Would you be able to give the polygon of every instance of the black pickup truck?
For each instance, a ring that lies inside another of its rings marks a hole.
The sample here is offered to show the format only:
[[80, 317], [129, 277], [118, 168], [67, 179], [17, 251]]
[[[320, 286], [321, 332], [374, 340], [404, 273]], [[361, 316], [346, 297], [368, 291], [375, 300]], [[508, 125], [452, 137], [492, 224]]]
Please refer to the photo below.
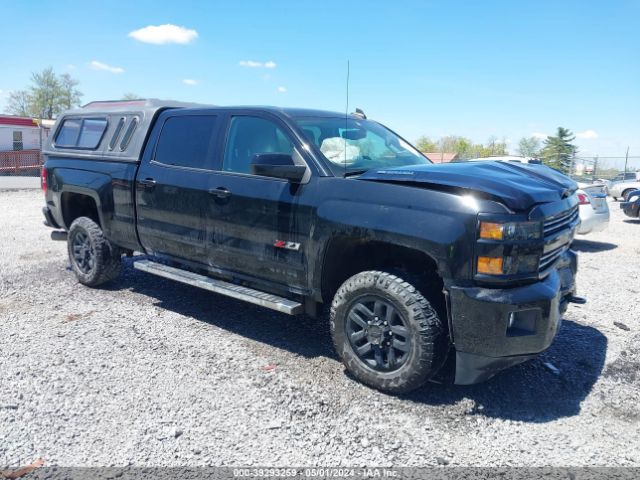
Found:
[[361, 113], [348, 115], [314, 110], [259, 107], [208, 107], [150, 100], [93, 103], [59, 116], [46, 146], [42, 182], [46, 197], [45, 224], [58, 230], [51, 237], [66, 238], [71, 266], [81, 284], [94, 287], [117, 278], [124, 255], [137, 254], [134, 268], [293, 315], [328, 316], [336, 351], [354, 377], [369, 385], [391, 393], [402, 393], [418, 387], [446, 367], [457, 384], [468, 384], [485, 380], [500, 370], [535, 356], [549, 347], [557, 333], [563, 312], [574, 298], [577, 260], [570, 246], [579, 221], [575, 182], [545, 166], [490, 161], [435, 165], [400, 136]]

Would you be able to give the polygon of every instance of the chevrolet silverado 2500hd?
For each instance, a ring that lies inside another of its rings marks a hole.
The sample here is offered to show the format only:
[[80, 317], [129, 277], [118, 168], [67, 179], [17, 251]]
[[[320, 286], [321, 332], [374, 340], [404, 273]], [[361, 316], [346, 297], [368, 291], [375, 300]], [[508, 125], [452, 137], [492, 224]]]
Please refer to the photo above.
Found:
[[92, 288], [118, 278], [122, 254], [143, 253], [133, 265], [141, 270], [286, 313], [317, 315], [327, 312], [336, 351], [354, 377], [373, 387], [393, 393], [407, 392], [432, 378], [446, 364], [459, 385], [485, 380], [500, 370], [533, 357], [548, 348], [557, 333], [564, 310], [574, 297], [577, 260], [570, 246], [579, 222], [575, 182], [546, 166], [497, 162], [476, 162], [435, 165], [397, 134], [360, 113], [348, 115], [314, 110], [259, 107], [208, 107], [150, 100], [120, 102], [95, 102], [60, 115], [46, 146], [42, 182], [46, 197], [45, 222], [67, 240], [70, 263], [79, 282]]

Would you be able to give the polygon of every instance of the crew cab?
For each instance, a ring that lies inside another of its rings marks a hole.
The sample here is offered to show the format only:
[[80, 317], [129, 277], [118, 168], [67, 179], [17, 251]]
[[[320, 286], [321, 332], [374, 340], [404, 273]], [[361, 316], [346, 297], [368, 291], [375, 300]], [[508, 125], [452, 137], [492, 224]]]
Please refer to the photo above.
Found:
[[92, 288], [117, 279], [122, 267], [122, 256], [135, 254], [133, 266], [137, 269], [289, 314], [327, 317], [337, 353], [353, 377], [375, 388], [392, 393], [408, 392], [447, 370], [458, 385], [484, 381], [502, 369], [534, 357], [552, 345], [568, 303], [575, 300], [576, 255], [570, 248], [579, 220], [575, 182], [545, 166], [503, 162], [483, 162], [434, 165], [403, 138], [361, 113], [348, 115], [315, 110], [262, 107], [212, 107], [151, 100], [121, 102], [95, 102], [60, 115], [46, 146], [42, 182], [45, 193], [44, 222], [56, 230], [51, 237], [66, 238], [71, 266], [79, 282]]

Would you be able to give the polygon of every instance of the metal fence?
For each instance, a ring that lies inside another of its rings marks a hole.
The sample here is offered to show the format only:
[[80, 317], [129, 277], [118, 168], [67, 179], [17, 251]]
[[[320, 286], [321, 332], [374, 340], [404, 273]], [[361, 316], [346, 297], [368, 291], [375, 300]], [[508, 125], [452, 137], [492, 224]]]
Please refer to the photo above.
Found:
[[7, 151], [0, 152], [0, 176], [39, 176], [41, 167], [43, 162], [41, 152], [38, 148], [31, 150]]

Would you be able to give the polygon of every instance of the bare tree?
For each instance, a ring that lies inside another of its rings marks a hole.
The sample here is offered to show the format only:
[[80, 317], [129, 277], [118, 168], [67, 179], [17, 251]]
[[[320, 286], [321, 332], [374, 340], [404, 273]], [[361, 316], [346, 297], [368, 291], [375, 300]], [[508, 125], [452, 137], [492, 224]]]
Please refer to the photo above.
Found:
[[7, 101], [6, 111], [11, 114], [21, 116], [31, 116], [32, 112], [30, 111], [32, 100], [29, 92], [25, 90], [17, 90], [9, 93], [8, 102]]

